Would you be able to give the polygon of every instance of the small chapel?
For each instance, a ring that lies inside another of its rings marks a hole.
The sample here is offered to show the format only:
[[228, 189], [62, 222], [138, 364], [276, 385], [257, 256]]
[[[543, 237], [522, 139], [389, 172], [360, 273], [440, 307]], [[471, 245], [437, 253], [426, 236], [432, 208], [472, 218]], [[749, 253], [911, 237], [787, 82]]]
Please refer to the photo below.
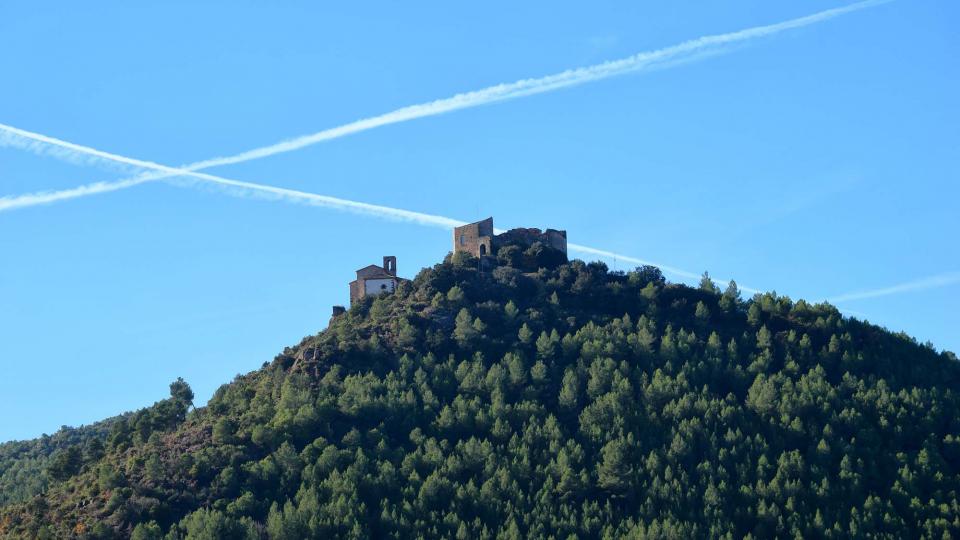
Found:
[[397, 277], [397, 258], [393, 256], [383, 256], [383, 264], [379, 266], [374, 264], [367, 266], [356, 271], [356, 279], [349, 284], [351, 305], [366, 297], [380, 294], [393, 292], [402, 278]]

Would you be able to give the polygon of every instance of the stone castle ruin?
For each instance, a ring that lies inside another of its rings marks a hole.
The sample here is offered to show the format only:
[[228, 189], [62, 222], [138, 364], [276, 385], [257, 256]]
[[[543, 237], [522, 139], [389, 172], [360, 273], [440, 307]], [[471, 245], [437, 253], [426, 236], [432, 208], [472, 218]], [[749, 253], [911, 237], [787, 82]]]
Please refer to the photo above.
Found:
[[[537, 244], [556, 250], [553, 257], [560, 256], [565, 262], [567, 251], [567, 236], [566, 231], [551, 229], [542, 230], [535, 228], [517, 228], [496, 234], [493, 224], [493, 217], [454, 228], [453, 233], [453, 253], [465, 252], [479, 259], [482, 266], [488, 268], [497, 264], [496, 256], [500, 247], [517, 246], [524, 249], [533, 247]], [[397, 258], [393, 256], [384, 256], [382, 265], [370, 265], [356, 271], [356, 279], [349, 284], [350, 304], [354, 305], [365, 297], [394, 292], [399, 283], [406, 280], [397, 276]], [[342, 306], [333, 306], [332, 319], [342, 315], [347, 310]]]
[[515, 228], [495, 235], [493, 217], [484, 220], [454, 228], [453, 235], [453, 253], [466, 252], [480, 259], [489, 256], [496, 256], [497, 251], [500, 247], [513, 244], [525, 247], [529, 247], [538, 242], [546, 246], [567, 254], [567, 235], [566, 231], [551, 229], [541, 230], [537, 228]]

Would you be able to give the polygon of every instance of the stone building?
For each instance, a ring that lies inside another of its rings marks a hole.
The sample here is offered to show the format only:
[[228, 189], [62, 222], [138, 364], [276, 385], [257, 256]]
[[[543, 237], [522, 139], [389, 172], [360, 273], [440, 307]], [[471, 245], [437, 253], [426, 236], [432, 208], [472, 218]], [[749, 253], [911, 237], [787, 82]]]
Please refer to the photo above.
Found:
[[495, 234], [492, 217], [480, 221], [454, 228], [453, 235], [453, 252], [467, 252], [478, 258], [486, 256], [495, 256], [498, 248], [503, 245], [514, 244], [530, 246], [536, 241], [567, 254], [567, 236], [566, 231], [551, 229], [541, 230], [537, 228], [518, 228]]
[[[566, 231], [551, 229], [541, 230], [537, 228], [517, 228], [496, 234], [492, 217], [486, 219], [454, 228], [453, 233], [453, 252], [467, 252], [480, 259], [484, 268], [495, 267], [497, 248], [508, 245], [530, 246], [538, 242], [561, 252], [565, 256], [567, 252], [567, 236]], [[350, 300], [351, 306], [366, 297], [393, 292], [403, 279], [397, 276], [397, 260], [395, 256], [384, 256], [382, 266], [370, 265], [356, 271], [356, 279], [349, 284]], [[331, 321], [345, 313], [345, 308], [341, 306], [333, 306]]]
[[487, 255], [495, 255], [493, 248], [494, 230], [492, 217], [484, 220], [454, 228], [453, 234], [454, 247], [453, 252], [459, 252], [464, 251], [472, 254], [476, 257], [481, 257]]
[[346, 307], [339, 305], [334, 305], [332, 308], [332, 314], [330, 319], [327, 326], [331, 326], [336, 318], [346, 313]]
[[402, 278], [397, 277], [397, 264], [395, 256], [384, 256], [382, 266], [370, 265], [356, 271], [356, 279], [349, 284], [351, 305], [365, 297], [394, 291]]

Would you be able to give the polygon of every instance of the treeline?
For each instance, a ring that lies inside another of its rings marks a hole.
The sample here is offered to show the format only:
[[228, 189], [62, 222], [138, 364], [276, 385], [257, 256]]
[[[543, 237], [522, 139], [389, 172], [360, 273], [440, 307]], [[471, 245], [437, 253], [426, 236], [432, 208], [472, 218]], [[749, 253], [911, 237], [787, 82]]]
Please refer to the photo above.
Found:
[[505, 250], [496, 269], [480, 273], [476, 259], [460, 255], [424, 271], [390, 295], [364, 301], [333, 321], [330, 328], [281, 353], [270, 365], [221, 387], [206, 407], [187, 412], [193, 393], [175, 382], [171, 399], [113, 424], [99, 453], [77, 448], [65, 469], [50, 468], [51, 486], [44, 495], [0, 509], [0, 533], [10, 537], [179, 539], [234, 538], [746, 538], [948, 538], [960, 532], [960, 425], [956, 386], [960, 378], [956, 356], [842, 315], [829, 304], [814, 305], [769, 293], [743, 300], [735, 284], [721, 291], [706, 275], [698, 288], [667, 283], [655, 267], [612, 273], [601, 263], [565, 262], [547, 247]]
[[87, 465], [96, 465], [108, 450], [120, 449], [131, 444], [145, 442], [151, 433], [171, 429], [184, 420], [193, 398], [192, 390], [185, 381], [179, 379], [171, 384], [171, 398], [157, 402], [151, 407], [111, 418], [78, 428], [64, 426], [54, 434], [27, 441], [17, 441], [0, 444], [0, 507], [24, 501], [45, 492], [50, 485], [67, 479], [77, 474]]
[[62, 461], [67, 452], [73, 453], [89, 446], [102, 443], [110, 429], [110, 425], [116, 419], [112, 418], [91, 425], [78, 428], [64, 426], [52, 435], [44, 435], [37, 439], [26, 441], [17, 441], [0, 444], [0, 507], [14, 503], [21, 502], [45, 491], [50, 482], [50, 477], [47, 471], [51, 468], [54, 461]]

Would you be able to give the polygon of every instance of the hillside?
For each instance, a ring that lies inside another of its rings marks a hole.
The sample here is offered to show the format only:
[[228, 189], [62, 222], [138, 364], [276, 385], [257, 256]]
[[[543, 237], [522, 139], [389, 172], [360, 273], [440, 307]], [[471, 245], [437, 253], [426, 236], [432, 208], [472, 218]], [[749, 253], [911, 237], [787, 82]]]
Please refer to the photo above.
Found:
[[20, 466], [20, 481], [0, 483], [0, 536], [10, 538], [416, 538], [689, 538], [720, 537], [887, 538], [960, 536], [960, 404], [956, 390], [960, 375], [956, 356], [840, 314], [834, 307], [765, 294], [744, 301], [734, 286], [721, 292], [706, 276], [698, 289], [666, 282], [655, 267], [612, 273], [601, 263], [565, 262], [548, 248], [537, 246], [526, 251], [502, 250], [501, 267], [480, 273], [475, 259], [459, 254], [401, 284], [395, 293], [366, 299], [260, 369], [221, 387], [206, 406], [190, 410], [193, 395], [182, 381], [172, 384], [170, 398], [57, 447], [43, 446], [44, 465], [26, 469], [15, 453], [0, 461], [2, 477]]
[[70, 461], [70, 453], [75, 458], [78, 452], [81, 459], [94, 460], [103, 452], [103, 442], [117, 418], [112, 418], [87, 426], [76, 428], [65, 426], [52, 435], [45, 435], [37, 439], [28, 441], [17, 441], [0, 444], [0, 507], [12, 503], [23, 501], [46, 490], [51, 480], [55, 481], [62, 469], [66, 473], [69, 469], [62, 466]]

